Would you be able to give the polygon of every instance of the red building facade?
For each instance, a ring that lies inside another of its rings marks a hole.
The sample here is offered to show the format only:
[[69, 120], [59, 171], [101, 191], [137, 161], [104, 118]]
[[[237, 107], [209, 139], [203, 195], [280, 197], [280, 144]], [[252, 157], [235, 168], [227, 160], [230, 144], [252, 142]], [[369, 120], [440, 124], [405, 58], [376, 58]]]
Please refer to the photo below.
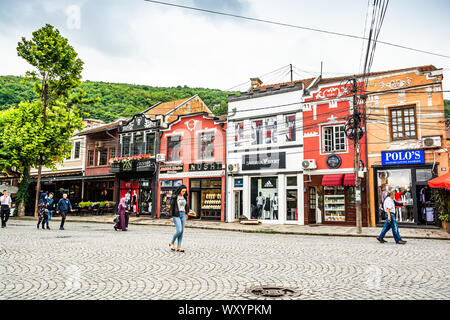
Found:
[[[321, 224], [356, 225], [354, 158], [354, 141], [348, 139], [345, 133], [345, 126], [348, 116], [353, 113], [353, 106], [352, 85], [340, 83], [329, 79], [322, 79], [314, 88], [309, 90], [310, 95], [304, 99], [303, 112], [304, 162], [309, 162], [304, 164], [304, 196], [305, 224]], [[367, 226], [367, 216], [365, 184], [365, 179], [362, 179], [362, 201], [363, 207], [362, 222], [363, 226]], [[360, 141], [360, 154], [366, 155], [365, 135]], [[366, 160], [363, 156], [361, 165], [366, 164]], [[363, 85], [359, 83], [359, 88]]]
[[200, 219], [207, 220], [224, 221], [225, 212], [225, 196], [226, 118], [211, 116], [204, 112], [179, 116], [165, 129], [161, 130], [160, 154], [165, 160], [159, 162], [158, 204], [157, 217], [165, 218], [169, 217], [170, 201], [173, 191], [183, 183], [187, 188], [190, 206]]

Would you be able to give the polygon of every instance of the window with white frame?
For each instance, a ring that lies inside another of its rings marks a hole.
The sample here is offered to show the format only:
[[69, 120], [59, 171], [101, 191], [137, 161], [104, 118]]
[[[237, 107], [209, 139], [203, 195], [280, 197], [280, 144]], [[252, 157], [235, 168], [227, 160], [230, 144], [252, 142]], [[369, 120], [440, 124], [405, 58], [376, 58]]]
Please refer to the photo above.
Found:
[[74, 159], [78, 159], [80, 158], [81, 142], [82, 141], [77, 141], [75, 142], [74, 153]]
[[236, 147], [241, 146], [242, 142], [241, 142], [244, 138], [244, 124], [243, 122], [239, 122], [235, 124], [235, 145]]
[[172, 136], [169, 136], [167, 140], [167, 161], [178, 161], [180, 160], [181, 152], [181, 135], [176, 135]]
[[259, 120], [255, 120], [251, 122], [251, 126], [252, 142], [253, 145], [264, 144], [268, 144], [277, 143], [278, 138], [277, 134], [277, 121], [276, 117], [267, 118]]
[[345, 126], [344, 125], [337, 125], [331, 126], [323, 127], [323, 152], [332, 152], [345, 151], [346, 147]]
[[263, 120], [256, 120], [251, 122], [252, 136], [252, 143], [253, 145], [262, 144], [263, 142]]
[[213, 132], [204, 132], [199, 135], [199, 160], [214, 159], [214, 147], [215, 133]]
[[274, 118], [269, 118], [265, 119], [265, 143], [267, 144], [276, 143], [277, 141], [277, 124], [276, 117], [272, 117]]
[[295, 119], [295, 115], [289, 115], [285, 117], [286, 131], [286, 140], [287, 142], [296, 141]]

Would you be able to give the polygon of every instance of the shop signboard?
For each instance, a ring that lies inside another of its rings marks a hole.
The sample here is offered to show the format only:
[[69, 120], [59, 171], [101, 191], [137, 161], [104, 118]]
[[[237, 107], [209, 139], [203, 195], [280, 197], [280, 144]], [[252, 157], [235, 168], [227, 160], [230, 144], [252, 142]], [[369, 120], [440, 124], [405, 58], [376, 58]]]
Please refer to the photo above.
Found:
[[183, 164], [181, 163], [182, 164], [170, 165], [160, 165], [160, 172], [163, 173], [171, 173], [182, 172], [183, 170]]
[[243, 178], [238, 178], [234, 179], [234, 187], [237, 188], [243, 188]]
[[399, 165], [404, 164], [408, 165], [409, 164], [421, 164], [425, 163], [425, 157], [424, 150], [404, 150], [400, 151], [382, 151], [382, 165]]
[[148, 159], [149, 160], [145, 159], [147, 160], [141, 160], [137, 161], [136, 166], [136, 171], [153, 171], [155, 168], [155, 166], [152, 160]]
[[286, 152], [279, 152], [277, 153], [266, 153], [247, 155], [243, 155], [242, 170], [249, 170], [270, 169], [286, 169]]
[[213, 162], [209, 163], [193, 163], [189, 164], [189, 171], [211, 171], [222, 170], [222, 163], [218, 162]]

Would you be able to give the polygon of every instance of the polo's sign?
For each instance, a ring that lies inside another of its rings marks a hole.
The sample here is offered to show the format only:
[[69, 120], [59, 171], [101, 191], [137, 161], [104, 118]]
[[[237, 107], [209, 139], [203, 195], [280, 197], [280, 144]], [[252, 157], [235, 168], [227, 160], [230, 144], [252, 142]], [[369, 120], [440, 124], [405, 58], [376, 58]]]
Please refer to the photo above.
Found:
[[410, 164], [420, 164], [425, 163], [425, 157], [424, 150], [408, 150], [404, 151], [390, 151], [382, 152], [382, 165], [389, 165]]

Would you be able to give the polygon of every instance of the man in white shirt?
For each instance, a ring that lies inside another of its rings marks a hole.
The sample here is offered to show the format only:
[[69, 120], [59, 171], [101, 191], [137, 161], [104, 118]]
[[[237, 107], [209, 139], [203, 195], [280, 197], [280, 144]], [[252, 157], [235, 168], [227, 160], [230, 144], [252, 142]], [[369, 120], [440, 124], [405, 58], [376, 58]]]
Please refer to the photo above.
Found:
[[394, 239], [397, 244], [405, 244], [407, 241], [402, 240], [398, 231], [398, 225], [396, 221], [395, 213], [394, 192], [389, 192], [387, 197], [384, 200], [383, 204], [383, 208], [385, 212], [385, 224], [380, 234], [376, 239], [382, 243], [386, 242], [384, 237], [388, 230], [392, 228]]
[[7, 194], [7, 190], [5, 190], [4, 189], [3, 194], [0, 198], [0, 203], [1, 207], [0, 211], [1, 219], [2, 226], [0, 227], [4, 228], [6, 227], [6, 223], [8, 220], [10, 213], [11, 203], [11, 199], [9, 195]]

